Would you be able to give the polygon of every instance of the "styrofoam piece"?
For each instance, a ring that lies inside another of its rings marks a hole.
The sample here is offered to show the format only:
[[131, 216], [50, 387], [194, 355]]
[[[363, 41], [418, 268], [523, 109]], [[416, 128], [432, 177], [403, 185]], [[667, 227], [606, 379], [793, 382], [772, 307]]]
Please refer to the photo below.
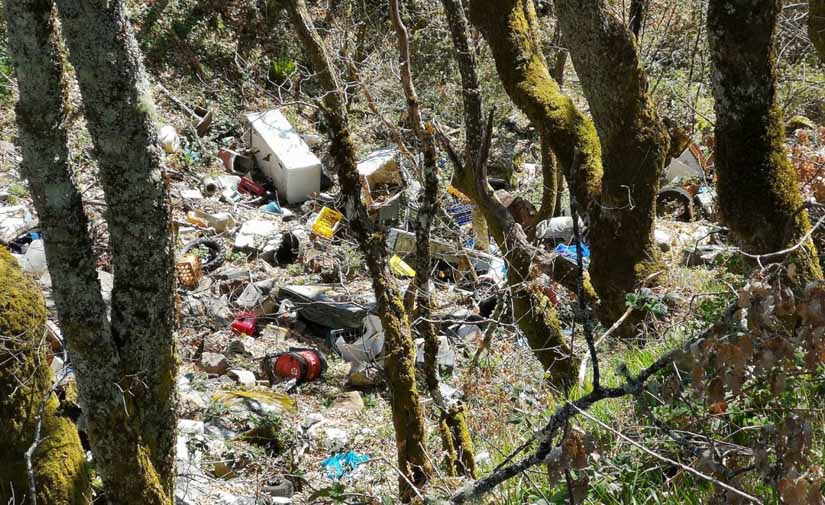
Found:
[[250, 113], [245, 117], [251, 126], [248, 141], [255, 153], [255, 159], [262, 172], [272, 180], [281, 198], [289, 203], [297, 203], [307, 200], [311, 194], [320, 192], [321, 162], [312, 152], [302, 138], [278, 109], [273, 109], [269, 111]]

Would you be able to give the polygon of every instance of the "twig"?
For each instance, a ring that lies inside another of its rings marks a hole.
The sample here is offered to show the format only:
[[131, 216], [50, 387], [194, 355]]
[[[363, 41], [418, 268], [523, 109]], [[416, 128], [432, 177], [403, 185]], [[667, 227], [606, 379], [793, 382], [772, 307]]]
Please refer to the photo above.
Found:
[[[614, 332], [618, 328], [622, 325], [627, 318], [633, 313], [634, 309], [633, 307], [629, 307], [618, 320], [611, 325], [598, 340], [594, 342], [593, 349], [594, 353], [597, 346]], [[588, 362], [592, 353], [589, 353], [583, 357], [578, 374], [578, 383], [581, 388], [584, 384], [584, 381], [586, 373]]]
[[613, 399], [635, 394], [642, 389], [650, 378], [671, 364], [683, 352], [690, 349], [693, 345], [707, 338], [728, 321], [738, 308], [737, 303], [731, 303], [718, 322], [696, 337], [687, 341], [680, 347], [666, 353], [634, 377], [628, 376], [620, 386], [595, 390], [574, 401], [569, 401], [556, 408], [546, 425], [540, 433], [535, 434], [508, 457], [507, 462], [531, 444], [538, 435], [543, 436], [543, 440], [535, 452], [517, 463], [504, 467], [500, 466], [489, 475], [462, 488], [451, 499], [451, 503], [463, 503], [487, 493], [501, 483], [542, 462], [553, 448], [553, 441], [559, 429], [565, 425], [569, 420], [602, 400]]
[[[589, 308], [584, 298], [584, 277], [583, 250], [580, 230], [578, 224], [578, 206], [573, 190], [570, 193], [570, 205], [576, 244], [576, 258], [578, 273], [576, 284], [576, 288], [579, 308], [581, 315], [585, 339], [588, 347], [590, 358], [593, 363], [593, 391], [601, 390], [599, 362], [593, 337], [593, 324], [589, 312]], [[572, 187], [576, 187], [576, 167], [577, 151], [574, 149], [573, 158], [570, 169]], [[571, 361], [573, 358], [573, 348], [571, 344]], [[622, 320], [613, 325], [621, 324]]]
[[755, 503], [761, 504], [763, 502], [757, 498], [741, 490], [716, 479], [693, 468], [661, 455], [644, 446], [604, 423], [590, 414], [582, 410], [577, 409], [578, 413], [604, 428], [623, 440], [638, 448], [644, 452], [662, 461], [678, 467], [696, 476], [713, 483], [723, 488]]

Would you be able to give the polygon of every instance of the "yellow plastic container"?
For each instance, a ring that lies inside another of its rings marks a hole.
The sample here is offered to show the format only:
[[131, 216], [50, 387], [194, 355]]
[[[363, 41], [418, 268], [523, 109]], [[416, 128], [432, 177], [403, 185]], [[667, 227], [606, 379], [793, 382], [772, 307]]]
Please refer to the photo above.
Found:
[[333, 209], [327, 207], [323, 207], [312, 226], [312, 231], [316, 234], [327, 239], [332, 239], [336, 226], [344, 217], [341, 213]]
[[415, 270], [412, 268], [397, 255], [395, 255], [390, 258], [389, 263], [392, 271], [397, 275], [401, 277], [414, 277], [416, 274]]

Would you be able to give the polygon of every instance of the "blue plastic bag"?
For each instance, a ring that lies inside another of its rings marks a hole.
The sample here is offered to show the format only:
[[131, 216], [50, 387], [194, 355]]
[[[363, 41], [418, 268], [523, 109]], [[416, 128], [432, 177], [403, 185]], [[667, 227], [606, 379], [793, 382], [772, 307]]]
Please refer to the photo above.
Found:
[[265, 212], [273, 214], [282, 214], [283, 212], [277, 201], [272, 201], [260, 208]]
[[[576, 244], [567, 245], [565, 244], [559, 244], [555, 247], [554, 251], [558, 253], [565, 258], [575, 263], [577, 262], [577, 249]], [[589, 263], [590, 253], [589, 248], [583, 242], [581, 245], [583, 261], [585, 265]]]
[[368, 455], [359, 455], [354, 451], [350, 451], [346, 453], [339, 453], [331, 456], [320, 462], [327, 470], [327, 477], [338, 480], [352, 471], [362, 464], [370, 459]]

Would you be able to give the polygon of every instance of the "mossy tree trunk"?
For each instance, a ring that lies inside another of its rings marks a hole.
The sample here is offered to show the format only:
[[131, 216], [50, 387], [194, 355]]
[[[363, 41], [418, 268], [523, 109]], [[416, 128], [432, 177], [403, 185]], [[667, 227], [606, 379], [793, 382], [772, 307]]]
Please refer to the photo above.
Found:
[[808, 27], [808, 34], [821, 62], [825, 64], [825, 0], [809, 0]]
[[354, 147], [350, 135], [347, 115], [340, 87], [323, 43], [315, 30], [303, 0], [289, 0], [286, 5], [299, 38], [310, 59], [325, 95], [321, 103], [329, 125], [330, 149], [336, 168], [350, 227], [364, 255], [376, 298], [377, 310], [385, 333], [384, 366], [390, 391], [399, 467], [404, 476], [398, 479], [401, 499], [408, 502], [416, 494], [409, 483], [418, 488], [425, 487], [433, 471], [426, 452], [426, 436], [423, 413], [415, 380], [415, 350], [409, 323], [397, 285], [388, 265], [384, 234], [375, 229], [368, 216], [366, 207], [361, 200], [361, 190]]
[[655, 219], [655, 200], [670, 141], [667, 131], [659, 118], [647, 92], [647, 77], [641, 65], [635, 36], [614, 13], [607, 0], [556, 0], [557, 16], [590, 109], [601, 142], [603, 173], [598, 211], [591, 206], [591, 219], [595, 225], [590, 237], [593, 254], [590, 269], [593, 283], [601, 300], [602, 321], [615, 321], [626, 311], [625, 294], [638, 288], [640, 281], [658, 269], [658, 250], [653, 239]]
[[625, 293], [633, 291], [655, 264], [656, 252], [652, 238], [655, 197], [668, 143], [667, 136], [646, 94], [646, 80], [640, 67], [633, 35], [609, 11], [604, 1], [558, 1], [555, 5], [561, 28], [591, 107], [597, 128], [579, 111], [551, 77], [541, 52], [533, 1], [525, 0], [472, 0], [470, 16], [489, 44], [502, 82], [509, 96], [539, 130], [542, 140], [542, 150], [551, 150], [565, 174], [574, 197], [590, 219], [590, 235], [592, 255], [591, 277], [600, 299], [599, 314], [603, 322], [614, 322], [625, 310]]
[[61, 62], [53, 46], [35, 45], [34, 21], [44, 22], [52, 6], [30, 0], [19, 2], [6, 1], [7, 9], [20, 13], [10, 25], [10, 45], [21, 94], [16, 114], [23, 155], [22, 172], [28, 180], [41, 222], [58, 316], [77, 379], [80, 402], [88, 419], [88, 435], [108, 500], [114, 503], [170, 504], [173, 498], [174, 480], [175, 415], [174, 411], [176, 363], [173, 338], [174, 304], [173, 250], [170, 213], [161, 172], [161, 160], [149, 114], [152, 106], [145, 77], [123, 2], [62, 1], [58, 4], [62, 27], [79, 82], [87, 124], [94, 143], [107, 206], [106, 213], [113, 256], [114, 280], [110, 321], [101, 294], [80, 194], [70, 174], [66, 141]]
[[407, 109], [414, 133], [423, 156], [421, 170], [423, 188], [415, 224], [416, 241], [415, 254], [416, 275], [412, 283], [416, 296], [416, 316], [414, 325], [425, 340], [425, 383], [440, 413], [440, 430], [442, 441], [447, 457], [446, 466], [449, 475], [454, 476], [458, 474], [475, 477], [475, 465], [473, 444], [466, 424], [466, 408], [462, 403], [448, 404], [441, 393], [437, 358], [439, 343], [432, 319], [432, 297], [430, 291], [432, 260], [430, 244], [432, 223], [438, 208], [438, 168], [433, 125], [423, 123], [412, 74], [408, 31], [401, 17], [399, 0], [389, 0], [390, 16], [397, 35], [399, 50], [399, 62], [401, 82], [407, 102]]
[[[776, 71], [774, 37], [781, 5], [780, 0], [710, 0], [708, 11], [708, 32], [713, 70], [712, 75], [716, 117], [716, 164], [721, 218], [747, 253], [760, 254], [775, 252], [797, 243], [810, 228], [807, 212], [802, 209], [803, 203], [796, 172], [786, 155], [784, 144], [785, 137], [781, 112], [776, 102]], [[822, 278], [813, 242], [808, 240], [792, 254], [799, 273], [805, 279]]]
[[563, 388], [571, 384], [575, 373], [575, 363], [570, 350], [563, 337], [555, 310], [533, 281], [533, 260], [538, 252], [530, 245], [524, 232], [511, 215], [492, 194], [487, 181], [483, 148], [486, 134], [482, 112], [482, 101], [474, 53], [469, 42], [467, 21], [461, 0], [442, 0], [450, 29], [461, 76], [465, 127], [465, 146], [464, 161], [458, 160], [457, 154], [450, 152], [455, 168], [454, 185], [475, 202], [484, 214], [492, 234], [503, 252], [508, 268], [508, 284], [512, 290], [514, 317], [537, 358], [545, 369], [551, 382]]
[[[537, 23], [533, 2], [528, 0], [507, 0], [503, 1], [473, 0], [470, 5], [469, 15], [490, 46], [502, 84], [513, 102], [525, 113], [540, 133], [543, 165], [554, 161], [565, 176], [572, 194], [591, 217], [591, 229], [595, 228], [602, 174], [601, 148], [595, 128], [590, 120], [577, 110], [571, 99], [562, 93], [558, 83], [553, 80], [544, 61], [536, 29]], [[464, 111], [468, 145], [478, 146], [475, 122], [481, 123], [480, 91], [476, 74], [474, 55], [468, 50], [461, 49], [462, 45], [468, 47], [465, 21], [462, 36], [457, 34], [461, 29], [460, 23], [450, 19], [464, 20], [463, 15], [450, 4], [461, 3], [454, 0], [445, 0], [445, 8], [458, 58], [464, 91], [465, 107]], [[537, 331], [534, 341], [543, 348], [538, 342], [552, 334], [551, 340], [561, 342], [561, 334], [553, 334], [552, 329], [558, 326], [554, 312], [547, 317], [533, 312], [540, 306], [551, 310], [546, 302], [532, 307], [528, 298], [514, 298], [514, 308], [531, 309], [515, 317], [525, 325], [522, 331]], [[540, 257], [539, 262], [541, 269], [569, 288], [575, 290], [575, 277], [564, 261], [548, 261]], [[513, 269], [508, 261], [508, 277], [515, 286], [529, 277], [529, 269], [509, 276]], [[474, 192], [473, 175], [457, 174], [463, 189]], [[591, 304], [596, 298], [588, 279], [585, 292]], [[474, 163], [474, 158], [467, 152], [465, 164]], [[545, 365], [556, 360], [553, 356], [541, 360]], [[543, 167], [544, 178], [550, 174], [550, 167]], [[553, 182], [544, 180], [543, 185], [553, 187]], [[575, 164], [576, 178], [570, 177]], [[550, 327], [543, 324], [547, 320], [551, 321]]]
[[[52, 392], [52, 373], [47, 360], [45, 334], [46, 310], [39, 287], [21, 272], [15, 259], [4, 248], [0, 248], [0, 364], [0, 420], [4, 428], [0, 434], [0, 453], [3, 459], [0, 469], [0, 499], [1, 503], [61, 505], [85, 505], [91, 503], [91, 488], [85, 458], [76, 427], [70, 418], [60, 416], [58, 399]], [[47, 41], [52, 26], [47, 17], [36, 21]], [[28, 475], [26, 454], [37, 439], [38, 444], [31, 456], [33, 483]], [[36, 494], [31, 494], [32, 484]]]

